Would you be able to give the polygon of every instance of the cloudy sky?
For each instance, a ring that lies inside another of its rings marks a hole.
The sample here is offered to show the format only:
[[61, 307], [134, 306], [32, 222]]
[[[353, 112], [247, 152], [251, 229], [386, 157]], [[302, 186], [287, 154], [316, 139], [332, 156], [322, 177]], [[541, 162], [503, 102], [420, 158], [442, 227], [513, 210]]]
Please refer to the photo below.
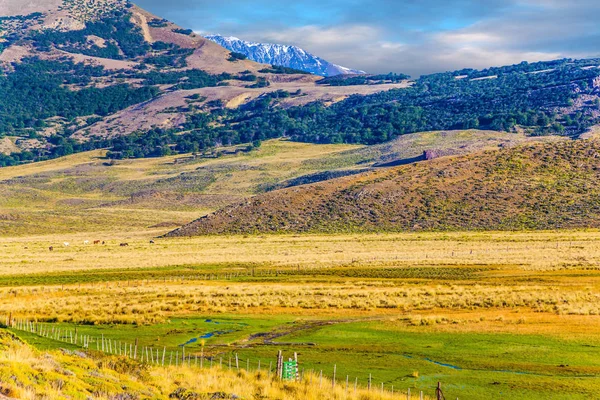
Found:
[[413, 76], [468, 67], [476, 68], [566, 57], [580, 58], [600, 56], [600, 0], [297, 0], [293, 1], [269, 0], [133, 0], [142, 8], [203, 34], [215, 33], [236, 36], [246, 40], [297, 45], [334, 63], [375, 73], [404, 72]]

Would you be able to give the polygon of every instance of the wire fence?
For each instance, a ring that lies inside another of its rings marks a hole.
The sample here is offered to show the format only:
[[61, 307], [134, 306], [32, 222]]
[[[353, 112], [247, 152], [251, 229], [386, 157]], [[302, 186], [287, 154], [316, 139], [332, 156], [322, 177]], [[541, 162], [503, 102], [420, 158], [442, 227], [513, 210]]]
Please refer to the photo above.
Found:
[[[264, 372], [274, 379], [284, 379], [281, 366], [282, 360], [280, 351], [275, 362], [271, 361], [267, 364], [261, 360], [242, 359], [238, 354], [219, 355], [204, 355], [204, 346], [201, 347], [200, 353], [187, 351], [185, 346], [180, 346], [180, 349], [173, 351], [164, 346], [158, 348], [151, 346], [141, 346], [137, 339], [133, 342], [128, 342], [107, 338], [103, 335], [97, 336], [79, 334], [77, 329], [62, 328], [53, 324], [37, 322], [24, 319], [16, 319], [6, 317], [6, 326], [12, 330], [24, 332], [44, 338], [88, 350], [97, 351], [109, 355], [129, 358], [145, 365], [157, 367], [185, 367], [202, 369], [207, 368], [219, 368], [233, 371]], [[380, 394], [382, 398], [405, 399], [409, 400], [416, 399], [422, 400], [433, 398], [426, 396], [424, 391], [418, 390], [411, 392], [411, 388], [400, 388], [390, 384], [374, 382], [373, 374], [369, 374], [366, 386], [359, 383], [359, 378], [348, 375], [339, 374], [336, 364], [332, 369], [334, 375], [330, 377], [324, 376], [324, 370], [306, 370], [298, 368], [293, 380], [306, 383], [320, 389], [331, 388], [332, 392], [341, 388], [347, 394], [365, 391]], [[440, 400], [446, 400], [441, 389], [439, 382], [433, 399]]]

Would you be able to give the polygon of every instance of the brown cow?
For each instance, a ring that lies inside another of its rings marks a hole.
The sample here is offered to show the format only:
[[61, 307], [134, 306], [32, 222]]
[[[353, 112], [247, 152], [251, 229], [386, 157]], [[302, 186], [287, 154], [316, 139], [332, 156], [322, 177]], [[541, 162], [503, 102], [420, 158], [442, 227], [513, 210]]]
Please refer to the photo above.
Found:
[[122, 243], [121, 242], [120, 247], [129, 247], [129, 244], [127, 243]]
[[98, 245], [102, 242], [100, 240], [96, 240], [92, 243], [95, 245]]
[[50, 246], [49, 249], [50, 252], [54, 251], [54, 247], [52, 246]]

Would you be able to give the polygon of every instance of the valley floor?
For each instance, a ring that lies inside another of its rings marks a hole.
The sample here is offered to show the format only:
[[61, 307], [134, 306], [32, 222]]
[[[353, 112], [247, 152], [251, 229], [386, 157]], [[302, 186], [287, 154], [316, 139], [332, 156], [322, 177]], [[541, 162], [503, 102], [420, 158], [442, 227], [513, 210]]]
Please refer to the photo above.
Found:
[[[373, 386], [391, 396], [392, 386], [398, 398], [405, 398], [408, 390], [433, 396], [438, 381], [442, 382], [446, 398], [485, 399], [590, 399], [600, 390], [600, 235], [597, 231], [445, 233], [358, 235], [274, 235], [154, 239], [167, 229], [141, 233], [111, 232], [0, 238], [0, 315], [8, 321], [37, 321], [41, 336], [15, 328], [11, 331], [43, 352], [82, 346], [65, 343], [74, 332], [80, 337], [91, 337], [94, 350], [101, 338], [123, 345], [135, 343], [154, 352], [181, 352], [223, 365], [226, 371], [237, 355], [244, 369], [268, 369], [280, 349], [286, 357], [298, 352], [301, 368], [308, 376], [332, 378], [334, 373], [341, 389], [347, 380], [367, 388], [370, 375]], [[36, 386], [22, 379], [21, 386]], [[47, 335], [60, 329], [62, 336]], [[94, 246], [94, 239], [106, 242]], [[287, 398], [280, 393], [271, 398]]]

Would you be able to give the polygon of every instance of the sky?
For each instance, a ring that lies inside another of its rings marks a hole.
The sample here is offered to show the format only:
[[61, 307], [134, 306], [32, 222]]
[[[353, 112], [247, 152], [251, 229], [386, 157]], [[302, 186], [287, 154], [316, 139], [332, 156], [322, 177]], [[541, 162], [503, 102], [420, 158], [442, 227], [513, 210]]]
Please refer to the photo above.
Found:
[[220, 34], [253, 41], [296, 45], [331, 62], [371, 73], [406, 73], [414, 77], [424, 74], [468, 68], [481, 68], [560, 58], [583, 58], [600, 56], [600, 0], [294, 0], [133, 0], [137, 5], [157, 15], [202, 34]]

